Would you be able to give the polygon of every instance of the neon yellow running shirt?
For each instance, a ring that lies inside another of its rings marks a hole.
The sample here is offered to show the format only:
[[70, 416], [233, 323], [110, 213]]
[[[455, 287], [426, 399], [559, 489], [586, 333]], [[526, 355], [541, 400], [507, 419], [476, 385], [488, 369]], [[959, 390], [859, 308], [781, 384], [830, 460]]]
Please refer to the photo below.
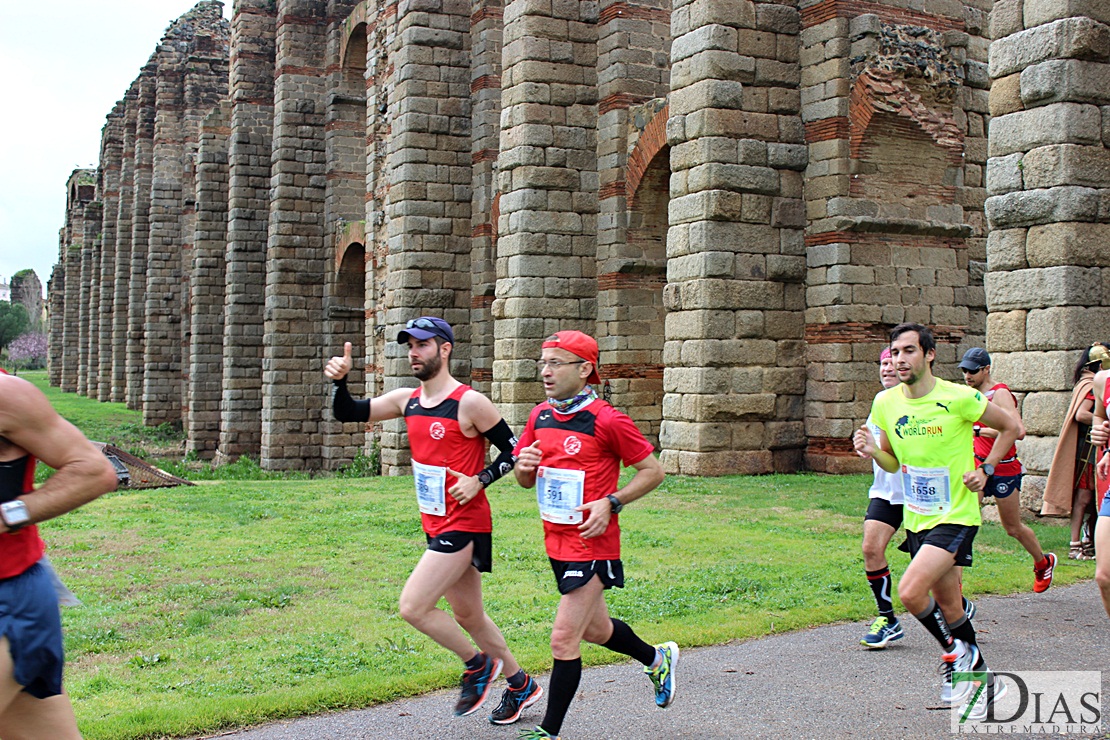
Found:
[[883, 430], [900, 465], [905, 498], [904, 525], [910, 531], [916, 532], [943, 524], [981, 525], [978, 496], [963, 484], [963, 474], [975, 469], [973, 450], [973, 424], [984, 414], [988, 401], [978, 390], [939, 379], [932, 391], [922, 398], [910, 399], [904, 395], [904, 384], [883, 391], [874, 398], [871, 414], [872, 421]]

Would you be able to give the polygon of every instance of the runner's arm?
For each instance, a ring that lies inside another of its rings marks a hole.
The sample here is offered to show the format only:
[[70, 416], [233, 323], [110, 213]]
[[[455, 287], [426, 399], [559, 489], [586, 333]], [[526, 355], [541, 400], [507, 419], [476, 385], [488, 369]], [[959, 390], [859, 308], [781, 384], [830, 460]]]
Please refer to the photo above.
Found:
[[996, 442], [984, 463], [994, 466], [1000, 462], [1016, 441], [1025, 438], [1025, 428], [1019, 416], [1003, 409], [989, 402], [978, 422], [990, 427], [998, 432]]
[[[624, 505], [634, 502], [656, 488], [663, 480], [665, 475], [661, 465], [654, 454], [648, 454], [644, 459], [631, 466], [637, 471], [627, 485], [612, 494]], [[611, 501], [606, 497], [576, 507], [577, 511], [588, 512], [583, 523], [578, 528], [582, 537], [588, 539], [601, 535], [606, 531], [611, 517]]]
[[1104, 447], [1110, 439], [1110, 424], [1107, 420], [1105, 402], [1103, 397], [1107, 379], [1110, 379], [1110, 371], [1101, 371], [1095, 375], [1093, 392], [1095, 396], [1093, 418], [1091, 426], [1091, 442], [1099, 447]]
[[[20, 378], [5, 378], [2, 394], [4, 402], [0, 407], [0, 435], [57, 471], [44, 485], [34, 491], [17, 497], [25, 504], [32, 523], [38, 523], [62, 515], [116, 488], [117, 478], [111, 463], [78, 429], [58, 415], [44, 395], [35, 387]], [[0, 533], [7, 530], [0, 522]]]
[[[993, 398], [989, 402], [1011, 413], [1018, 414], [1016, 399], [1010, 391], [1004, 388], [1000, 388], [995, 391]], [[998, 431], [990, 427], [979, 425], [978, 436], [989, 438], [996, 438], [998, 435]]]

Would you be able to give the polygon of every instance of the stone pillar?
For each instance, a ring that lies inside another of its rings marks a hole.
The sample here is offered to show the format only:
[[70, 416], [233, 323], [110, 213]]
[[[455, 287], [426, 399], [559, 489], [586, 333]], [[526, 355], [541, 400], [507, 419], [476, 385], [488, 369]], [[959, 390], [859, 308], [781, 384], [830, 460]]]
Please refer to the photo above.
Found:
[[182, 146], [185, 133], [183, 113], [185, 107], [183, 79], [185, 72], [186, 58], [179, 44], [164, 43], [154, 57], [156, 85], [149, 237], [147, 248], [144, 337], [145, 341], [142, 401], [143, 423], [149, 427], [165, 423], [179, 424], [182, 419], [181, 403], [183, 284], [181, 247], [182, 243], [183, 169]]
[[[469, 354], [471, 191], [469, 12], [468, 0], [446, 0], [442, 4], [407, 0], [398, 5], [398, 25], [392, 48], [395, 87], [390, 97], [392, 122], [386, 167], [389, 185], [384, 206], [389, 245], [386, 284], [385, 390], [414, 383], [404, 349], [391, 340], [406, 320], [422, 314], [439, 315], [457, 329], [451, 371], [462, 379], [470, 376]], [[402, 420], [383, 424], [382, 447], [383, 473], [408, 473], [409, 454]]]
[[228, 145], [231, 104], [226, 102], [215, 109], [201, 125], [196, 168], [196, 219], [192, 266], [190, 272], [191, 307], [188, 389], [189, 403], [186, 417], [187, 449], [203, 459], [212, 459], [219, 440], [223, 369], [225, 260], [228, 222]]
[[237, 53], [232, 57], [230, 78], [231, 128], [228, 156], [229, 178], [228, 236], [225, 283], [223, 396], [217, 461], [228, 462], [242, 455], [260, 456], [262, 425], [262, 344], [272, 143], [273, 139], [276, 6], [267, 0], [237, 0], [232, 21], [232, 45]]
[[598, 41], [598, 75], [599, 111], [598, 136], [599, 203], [597, 284], [598, 288], [597, 337], [612, 403], [630, 415], [647, 438], [658, 446], [663, 396], [664, 307], [662, 290], [666, 282], [666, 239], [669, 196], [670, 152], [666, 145], [667, 97], [670, 91], [669, 61], [671, 12], [669, 0], [656, 0], [631, 6], [621, 0], [600, 2]]
[[100, 304], [100, 281], [102, 246], [101, 234], [103, 214], [103, 204], [98, 200], [87, 205], [85, 219], [86, 247], [89, 251], [88, 272], [88, 305], [82, 309], [85, 314], [85, 350], [87, 361], [84, 395], [95, 400], [98, 395]]
[[667, 129], [672, 168], [667, 251], [665, 391], [661, 436], [663, 466], [670, 472], [700, 475], [759, 473], [799, 468], [804, 441], [802, 413], [805, 380], [803, 326], [805, 270], [801, 171], [808, 162], [799, 112], [798, 11], [787, 4], [740, 1], [723, 4], [697, 1], [676, 3], [672, 19], [670, 120]]
[[1110, 295], [1107, 291], [1110, 234], [1110, 5], [1096, 2], [1059, 3], [1046, 0], [999, 0], [992, 11], [990, 57], [990, 125], [986, 212], [991, 227], [987, 247], [987, 347], [993, 359], [992, 376], [1008, 384], [1023, 399], [1022, 412], [1028, 435], [1018, 448], [1027, 470], [1021, 497], [1028, 508], [1039, 509], [1044, 480], [1068, 404], [1079, 353], [1094, 341], [1110, 342], [1106, 329], [1110, 316]]
[[99, 217], [101, 204], [94, 202], [85, 204], [81, 222], [82, 226], [79, 269], [80, 280], [77, 297], [79, 302], [77, 308], [77, 363], [76, 392], [81, 395], [88, 395], [89, 383], [89, 369], [90, 327], [92, 312], [93, 282], [92, 278], [95, 260], [94, 242], [100, 227]]
[[870, 464], [854, 455], [850, 437], [868, 415], [873, 397], [879, 391], [878, 360], [892, 327], [907, 320], [931, 326], [938, 339], [936, 375], [952, 380], [963, 380], [954, 366], [965, 348], [984, 342], [985, 314], [981, 280], [985, 233], [982, 211], [987, 99], [985, 13], [972, 2], [925, 3], [924, 12], [899, 0], [869, 4], [865, 15], [854, 5], [821, 3], [802, 9], [802, 113], [809, 150], [805, 190], [807, 226], [806, 328], [808, 373], [806, 408], [807, 465], [814, 470], [833, 473], [870, 470]]
[[496, 172], [500, 132], [502, 48], [503, 44], [503, 0], [472, 0], [470, 37], [471, 53], [470, 85], [471, 95], [471, 154], [472, 170], [471, 283], [471, 384], [483, 393], [489, 394], [492, 380], [494, 332], [492, 309], [496, 284], [495, 254], [496, 230], [495, 198], [497, 193]]
[[500, 199], [497, 252], [497, 290], [493, 307], [495, 330], [493, 399], [511, 426], [521, 428], [534, 404], [543, 398], [534, 363], [540, 354], [543, 339], [559, 329], [575, 329], [594, 334], [597, 311], [597, 225], [598, 203], [597, 143], [597, 4], [586, 2], [533, 3], [526, 0], [511, 0], [505, 7], [501, 148], [498, 164]]
[[49, 304], [48, 315], [49, 322], [48, 345], [48, 372], [49, 384], [53, 387], [60, 387], [62, 378], [65, 296], [65, 266], [63, 249], [59, 262], [54, 267], [48, 283], [48, 300]]
[[143, 69], [137, 81], [137, 104], [134, 158], [134, 177], [132, 222], [131, 263], [128, 300], [129, 308], [126, 371], [127, 385], [126, 402], [129, 409], [142, 410], [145, 367], [145, 344], [147, 265], [150, 228], [151, 183], [154, 145], [155, 66], [149, 63]]
[[136, 126], [138, 113], [137, 102], [139, 87], [134, 81], [124, 97], [119, 191], [115, 233], [116, 245], [116, 255], [113, 300], [111, 389], [110, 402], [125, 403], [127, 399], [127, 382], [128, 323], [132, 307], [129, 301], [132, 260], [132, 220], [134, 208]]
[[101, 175], [103, 182], [102, 196], [103, 208], [101, 259], [99, 272], [98, 335], [97, 400], [110, 401], [112, 397], [114, 343], [116, 266], [118, 252], [117, 235], [120, 183], [125, 122], [125, 103], [119, 102], [108, 117], [104, 132], [101, 157]]
[[324, 147], [324, 116], [326, 109], [326, 84], [325, 71], [328, 23], [325, 3], [312, 0], [279, 0], [274, 91], [275, 102], [269, 233], [267, 250], [262, 398], [262, 467], [273, 470], [310, 468], [319, 463], [322, 438], [320, 428], [326, 397], [319, 340], [323, 333], [323, 292], [325, 268], [324, 219], [325, 168]]

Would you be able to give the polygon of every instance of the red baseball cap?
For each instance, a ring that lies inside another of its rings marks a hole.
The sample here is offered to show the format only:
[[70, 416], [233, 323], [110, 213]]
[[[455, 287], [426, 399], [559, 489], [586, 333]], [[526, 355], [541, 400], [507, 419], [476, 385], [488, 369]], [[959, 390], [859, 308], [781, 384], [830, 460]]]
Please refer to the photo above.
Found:
[[586, 382], [593, 384], [600, 383], [600, 378], [598, 374], [598, 360], [599, 352], [598, 345], [595, 339], [588, 335], [578, 331], [569, 330], [557, 332], [546, 339], [542, 345], [542, 349], [553, 348], [565, 350], [592, 364], [593, 368]]

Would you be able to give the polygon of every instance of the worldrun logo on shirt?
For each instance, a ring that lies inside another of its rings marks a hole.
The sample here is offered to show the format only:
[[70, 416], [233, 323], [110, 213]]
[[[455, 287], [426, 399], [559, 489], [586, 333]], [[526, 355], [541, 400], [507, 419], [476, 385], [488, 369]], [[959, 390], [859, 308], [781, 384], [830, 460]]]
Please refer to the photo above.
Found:
[[943, 436], [943, 425], [933, 420], [927, 420], [919, 421], [916, 416], [912, 418], [908, 415], [901, 417], [896, 421], [894, 431], [897, 436], [902, 439], [917, 437]]

